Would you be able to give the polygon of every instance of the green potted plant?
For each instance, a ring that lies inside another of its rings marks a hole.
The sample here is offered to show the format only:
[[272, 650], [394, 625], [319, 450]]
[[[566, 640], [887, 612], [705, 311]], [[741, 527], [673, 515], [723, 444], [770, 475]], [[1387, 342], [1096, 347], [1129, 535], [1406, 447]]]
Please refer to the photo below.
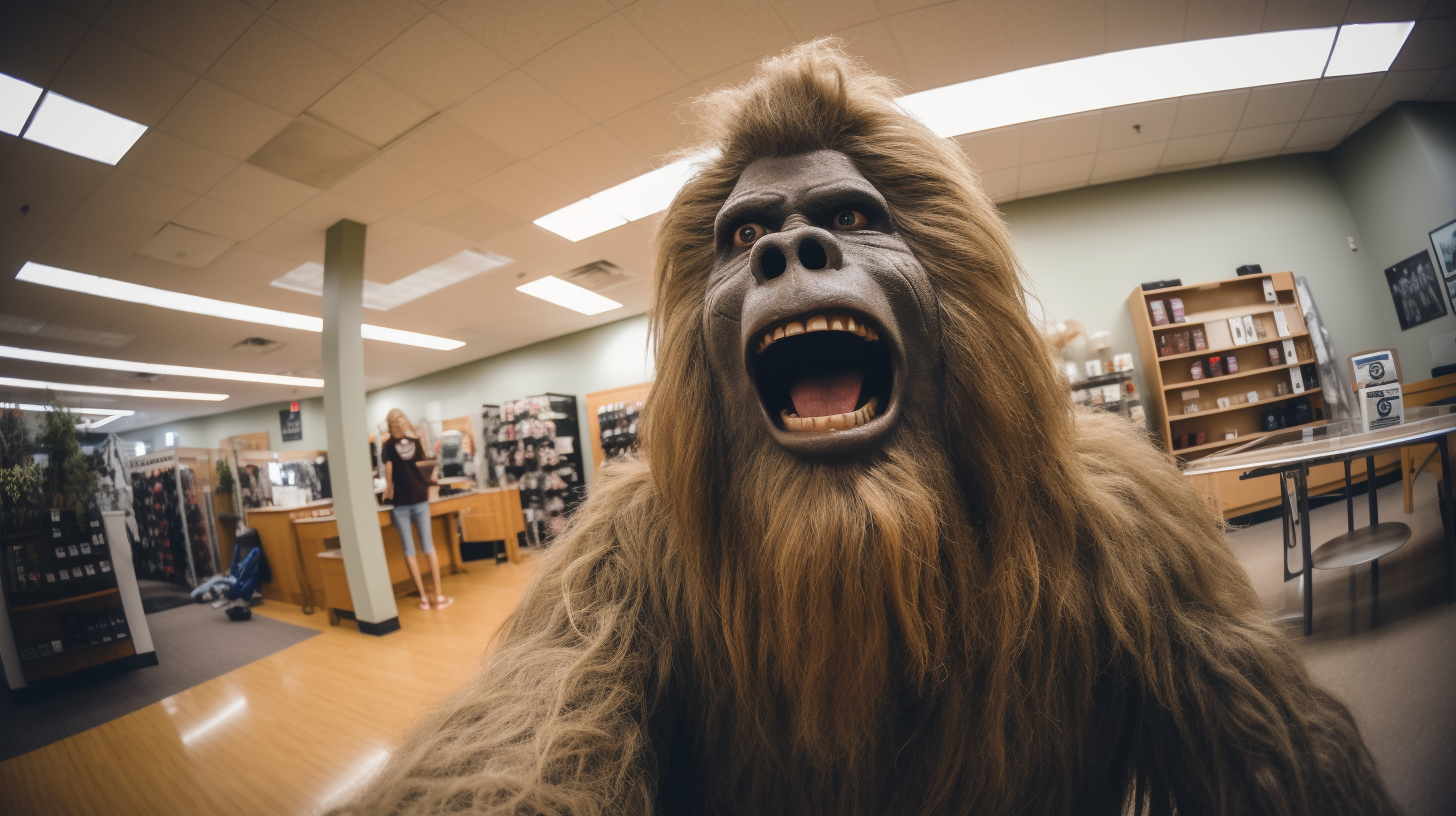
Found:
[[43, 525], [42, 511], [46, 508], [43, 469], [32, 457], [34, 443], [18, 409], [0, 409], [0, 535], [10, 535], [40, 529]]
[[94, 501], [99, 479], [88, 458], [80, 449], [76, 417], [57, 399], [45, 415], [41, 437], [41, 446], [47, 457], [44, 473], [44, 490], [50, 509], [72, 513], [78, 528], [88, 509]]

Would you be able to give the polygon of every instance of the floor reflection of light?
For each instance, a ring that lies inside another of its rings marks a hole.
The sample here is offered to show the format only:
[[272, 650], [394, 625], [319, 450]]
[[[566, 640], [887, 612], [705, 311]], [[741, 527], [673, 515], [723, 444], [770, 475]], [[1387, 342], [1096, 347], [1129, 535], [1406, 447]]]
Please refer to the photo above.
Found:
[[380, 748], [365, 757], [342, 778], [336, 786], [320, 800], [317, 811], [322, 812], [344, 801], [348, 796], [356, 792], [390, 758], [390, 751]]
[[247, 706], [247, 699], [239, 698], [222, 710], [186, 733], [182, 734], [181, 739], [184, 744], [189, 745], [195, 740], [204, 735], [233, 716], [239, 713]]
[[164, 710], [169, 716], [177, 714], [178, 708], [174, 697], [169, 696], [160, 701]]

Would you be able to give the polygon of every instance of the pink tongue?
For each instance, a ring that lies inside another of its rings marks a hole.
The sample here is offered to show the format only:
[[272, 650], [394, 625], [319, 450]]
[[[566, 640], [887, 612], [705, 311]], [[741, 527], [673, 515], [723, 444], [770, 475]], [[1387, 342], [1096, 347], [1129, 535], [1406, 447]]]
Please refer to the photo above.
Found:
[[798, 417], [815, 417], [830, 416], [854, 411], [859, 398], [864, 375], [862, 371], [851, 371], [843, 373], [806, 378], [796, 382], [790, 387], [790, 395]]

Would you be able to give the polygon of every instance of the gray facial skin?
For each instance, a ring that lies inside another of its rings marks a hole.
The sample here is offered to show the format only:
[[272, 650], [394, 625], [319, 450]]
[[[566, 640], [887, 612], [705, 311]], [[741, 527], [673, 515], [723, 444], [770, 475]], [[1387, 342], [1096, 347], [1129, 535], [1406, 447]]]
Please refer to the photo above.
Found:
[[[841, 152], [822, 151], [789, 157], [760, 159], [746, 168], [715, 222], [716, 264], [708, 286], [704, 321], [712, 369], [727, 406], [733, 440], [764, 433], [790, 452], [813, 458], [842, 457], [876, 450], [911, 411], [932, 411], [941, 362], [938, 308], [927, 274], [896, 230], [883, 197]], [[818, 365], [853, 366], [861, 355], [867, 373], [858, 408], [874, 396], [877, 416], [862, 424], [839, 430], [791, 430], [779, 412], [793, 409], [784, 384], [815, 375]], [[764, 349], [765, 335], [794, 322], [805, 324], [818, 315], [852, 317], [876, 341], [845, 331], [809, 332], [776, 340]]]

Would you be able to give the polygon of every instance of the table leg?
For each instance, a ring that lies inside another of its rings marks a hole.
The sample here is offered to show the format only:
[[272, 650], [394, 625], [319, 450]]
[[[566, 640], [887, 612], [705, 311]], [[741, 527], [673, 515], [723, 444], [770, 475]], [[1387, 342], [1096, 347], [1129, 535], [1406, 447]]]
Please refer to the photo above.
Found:
[[1345, 491], [1347, 507], [1347, 532], [1354, 532], [1354, 521], [1353, 500], [1351, 470], [1351, 460], [1345, 459], [1343, 464], [1344, 468]]
[[461, 540], [458, 513], [451, 513], [444, 518], [444, 525], [446, 529], [446, 536], [452, 555], [452, 574], [467, 573], [460, 548]]
[[1281, 565], [1284, 575], [1283, 581], [1287, 582], [1297, 577], [1299, 573], [1291, 572], [1289, 568], [1289, 555], [1288, 551], [1294, 549], [1297, 545], [1295, 541], [1296, 526], [1292, 517], [1288, 484], [1291, 476], [1287, 473], [1279, 473], [1277, 477], [1279, 481], [1280, 491], [1281, 521], [1284, 547], [1284, 551], [1281, 555]]
[[1307, 487], [1307, 467], [1302, 466], [1294, 472], [1300, 531], [1302, 562], [1302, 585], [1304, 628], [1304, 636], [1312, 635], [1312, 613], [1313, 603], [1310, 516]]
[[1369, 512], [1369, 522], [1371, 526], [1377, 525], [1379, 521], [1375, 460], [1373, 455], [1366, 458], [1367, 489]]
[[1448, 571], [1447, 580], [1447, 598], [1448, 604], [1456, 600], [1456, 571], [1452, 571], [1456, 564], [1456, 536], [1456, 517], [1452, 517], [1456, 510], [1456, 504], [1452, 498], [1452, 473], [1450, 466], [1447, 437], [1443, 435], [1436, 439], [1441, 458], [1445, 505], [1441, 512], [1444, 528]]

